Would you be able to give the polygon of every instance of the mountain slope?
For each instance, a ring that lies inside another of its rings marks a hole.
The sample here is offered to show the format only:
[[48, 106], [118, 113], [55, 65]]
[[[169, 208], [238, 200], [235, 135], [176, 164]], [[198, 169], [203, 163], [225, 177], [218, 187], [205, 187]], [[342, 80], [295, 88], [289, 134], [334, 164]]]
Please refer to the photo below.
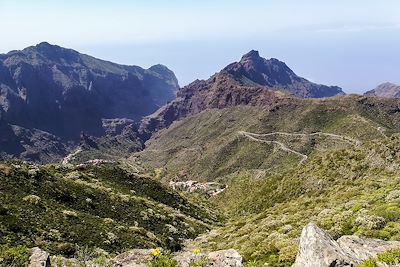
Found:
[[[348, 142], [352, 139], [362, 142], [377, 138], [382, 138], [400, 130], [400, 102], [396, 99], [385, 99], [349, 96], [318, 100], [314, 99], [282, 98], [268, 107], [239, 106], [222, 109], [210, 109], [172, 124], [169, 128], [156, 133], [146, 144], [146, 149], [134, 155], [155, 167], [165, 169], [165, 180], [177, 179], [182, 180], [190, 179], [203, 181], [228, 180], [230, 176], [241, 170], [248, 170], [253, 172], [256, 177], [258, 173], [275, 173], [284, 169], [295, 167], [299, 164], [302, 157], [289, 151], [290, 149], [307, 156], [311, 156], [319, 151], [336, 149], [357, 145], [357, 142]], [[257, 142], [242, 134], [243, 131], [258, 134], [270, 134], [256, 138], [262, 140]], [[319, 132], [325, 133], [325, 135], [314, 135]], [[282, 132], [287, 134], [278, 134]]]
[[89, 164], [76, 167], [64, 167], [57, 165], [42, 166], [18, 162], [0, 162], [0, 227], [1, 243], [13, 246], [21, 244], [30, 247], [39, 246], [54, 254], [63, 254], [69, 256], [74, 253], [76, 246], [103, 249], [109, 252], [117, 252], [130, 248], [155, 247], [160, 246], [174, 250], [179, 248], [183, 239], [192, 238], [208, 228], [218, 220], [218, 216], [200, 203], [194, 202], [164, 186], [153, 178], [143, 174], [131, 174], [118, 165], [105, 162], [99, 166]]
[[207, 80], [197, 80], [178, 91], [176, 99], [163, 107], [153, 114], [143, 119], [140, 130], [149, 136], [153, 132], [168, 126], [174, 121], [200, 112], [210, 108], [223, 108], [241, 105], [262, 106], [270, 106], [280, 99], [290, 95], [306, 98], [310, 98], [326, 97], [344, 94], [340, 88], [314, 84], [298, 76], [281, 61], [274, 59], [267, 60], [259, 56], [258, 52], [251, 51], [245, 54], [239, 62], [232, 63], [216, 74], [212, 76]]
[[130, 160], [138, 160], [160, 169], [163, 182], [183, 181], [217, 182], [222, 185], [223, 191], [209, 198], [229, 219], [228, 223], [187, 243], [189, 248], [201, 247], [210, 250], [234, 248], [240, 251], [247, 261], [255, 261], [255, 267], [267, 263], [271, 266], [291, 266], [295, 258], [301, 229], [310, 222], [315, 222], [336, 238], [346, 234], [354, 234], [388, 240], [399, 240], [400, 219], [398, 206], [399, 196], [398, 178], [399, 168], [400, 99], [358, 96], [341, 96], [323, 99], [302, 99], [284, 96], [267, 106], [246, 106], [242, 105], [220, 109], [208, 109], [171, 124], [168, 128], [159, 131], [147, 142], [144, 150], [133, 155]]
[[76, 51], [45, 43], [41, 43], [35, 46], [29, 47], [21, 51], [13, 51], [0, 56], [0, 117], [3, 122], [30, 130], [44, 131], [61, 139], [64, 144], [69, 141], [78, 141], [82, 131], [92, 136], [102, 136], [107, 133], [102, 124], [102, 119], [126, 118], [138, 121], [143, 117], [150, 114], [169, 101], [173, 99], [178, 88], [178, 83], [174, 73], [164, 66], [158, 65], [145, 69], [135, 66], [125, 66], [97, 59], [87, 55], [81, 54]]
[[201, 246], [207, 249], [216, 249], [233, 248], [238, 249], [247, 260], [257, 261], [259, 266], [266, 262], [271, 266], [292, 266], [296, 256], [301, 229], [310, 222], [316, 223], [336, 239], [343, 235], [356, 235], [387, 240], [400, 240], [400, 232], [399, 187], [398, 178], [400, 174], [399, 149], [400, 142], [399, 135], [396, 134], [390, 138], [370, 141], [355, 149], [353, 147], [331, 151], [317, 155], [303, 165], [296, 168], [273, 175], [262, 176], [257, 179], [249, 173], [242, 173], [229, 183], [227, 189], [214, 200], [221, 208], [237, 214], [226, 225], [202, 236], [189, 245], [195, 247]]
[[374, 89], [367, 92], [363, 95], [371, 96], [388, 97], [400, 97], [400, 86], [392, 83], [386, 82], [388, 83], [385, 83], [381, 84]]

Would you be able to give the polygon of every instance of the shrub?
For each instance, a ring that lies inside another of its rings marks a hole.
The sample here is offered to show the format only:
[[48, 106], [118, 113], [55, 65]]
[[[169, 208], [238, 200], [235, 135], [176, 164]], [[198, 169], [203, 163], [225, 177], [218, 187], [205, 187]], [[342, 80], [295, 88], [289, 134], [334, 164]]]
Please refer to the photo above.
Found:
[[400, 249], [391, 249], [387, 251], [386, 251], [381, 254], [380, 253], [377, 257], [378, 261], [383, 262], [387, 264], [396, 264], [400, 263]]
[[194, 250], [192, 251], [194, 256], [189, 263], [189, 267], [198, 267], [209, 266], [208, 258], [204, 255], [201, 255], [201, 250], [197, 248], [196, 249], [192, 249]]
[[15, 247], [10, 247], [6, 245], [0, 245], [0, 266], [6, 266], [15, 267], [26, 266], [29, 260], [29, 251], [27, 247], [25, 246], [20, 245]]
[[357, 267], [376, 267], [377, 265], [377, 263], [375, 259], [368, 259], [365, 261], [360, 265]]
[[177, 267], [178, 265], [176, 261], [168, 254], [166, 254], [162, 253], [159, 249], [153, 249], [150, 255], [153, 258], [148, 262], [148, 266], [151, 267]]
[[37, 205], [40, 201], [42, 199], [38, 196], [34, 195], [28, 195], [24, 197], [23, 200], [24, 201], [25, 201], [33, 205]]

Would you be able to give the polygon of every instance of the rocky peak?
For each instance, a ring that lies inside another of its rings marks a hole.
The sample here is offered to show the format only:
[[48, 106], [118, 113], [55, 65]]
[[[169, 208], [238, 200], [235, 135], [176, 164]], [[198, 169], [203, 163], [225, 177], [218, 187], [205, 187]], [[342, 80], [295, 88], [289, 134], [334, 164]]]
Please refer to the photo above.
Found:
[[36, 47], [36, 49], [44, 51], [48, 50], [57, 49], [61, 49], [61, 47], [56, 45], [53, 45], [47, 42], [42, 42], [38, 44], [33, 47]]
[[241, 61], [233, 63], [223, 69], [220, 74], [229, 74], [238, 82], [242, 85], [254, 85], [270, 87], [276, 90], [281, 90], [299, 97], [308, 98], [312, 98], [327, 97], [344, 94], [341, 88], [333, 86], [327, 86], [313, 83], [297, 75], [283, 62], [275, 58], [268, 59], [268, 60], [260, 56], [258, 51], [252, 50], [241, 57]]
[[370, 96], [387, 97], [400, 97], [400, 85], [395, 84], [390, 82], [386, 82], [379, 85], [374, 89], [366, 92], [364, 95]]
[[255, 50], [252, 50], [247, 53], [243, 55], [240, 61], [241, 62], [252, 61], [256, 61], [262, 59], [259, 54], [259, 52]]
[[160, 109], [151, 115], [143, 119], [140, 127], [140, 131], [143, 136], [149, 137], [154, 132], [158, 130], [169, 126], [172, 122], [197, 113], [210, 108], [223, 108], [241, 105], [263, 106], [269, 109], [282, 99], [287, 98], [289, 94], [299, 97], [310, 98], [326, 97], [344, 94], [340, 88], [316, 84], [298, 76], [283, 62], [273, 58], [268, 60], [262, 58], [257, 50], [252, 50], [241, 57], [241, 60], [230, 64], [207, 80], [197, 80], [182, 88], [177, 93], [177, 98]]

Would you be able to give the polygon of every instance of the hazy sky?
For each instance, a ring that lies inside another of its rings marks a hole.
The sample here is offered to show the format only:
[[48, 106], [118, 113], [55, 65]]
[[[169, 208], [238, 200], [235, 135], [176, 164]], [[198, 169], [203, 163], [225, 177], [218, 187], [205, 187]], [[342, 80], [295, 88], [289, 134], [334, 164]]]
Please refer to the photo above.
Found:
[[0, 22], [1, 28], [0, 53], [22, 48], [45, 41], [67, 47], [104, 59], [121, 63], [147, 67], [159, 63], [165, 64], [175, 72], [182, 86], [197, 78], [207, 78], [227, 64], [240, 59], [241, 55], [252, 49], [258, 50], [266, 58], [274, 57], [284, 61], [298, 74], [318, 83], [342, 86], [346, 92], [362, 92], [372, 88], [382, 82], [389, 81], [400, 84], [400, 0], [394, 0], [240, 0], [63, 0], [0, 0]]

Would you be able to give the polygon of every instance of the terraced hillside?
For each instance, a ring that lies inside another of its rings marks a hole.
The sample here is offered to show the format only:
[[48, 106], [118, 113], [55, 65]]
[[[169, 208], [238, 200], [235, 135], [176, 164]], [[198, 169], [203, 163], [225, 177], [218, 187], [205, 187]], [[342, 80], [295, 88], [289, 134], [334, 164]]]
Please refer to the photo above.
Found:
[[180, 248], [180, 244], [183, 239], [192, 238], [207, 229], [219, 219], [217, 215], [208, 209], [200, 202], [193, 202], [159, 183], [150, 176], [129, 173], [122, 167], [116, 164], [106, 163], [99, 166], [81, 165], [77, 167], [53, 165], [40, 166], [19, 162], [1, 162], [0, 167], [0, 245], [25, 245], [29, 247], [39, 246], [52, 254], [73, 255], [76, 246], [103, 249], [111, 253], [131, 248], [156, 247], [160, 246], [174, 250]]

